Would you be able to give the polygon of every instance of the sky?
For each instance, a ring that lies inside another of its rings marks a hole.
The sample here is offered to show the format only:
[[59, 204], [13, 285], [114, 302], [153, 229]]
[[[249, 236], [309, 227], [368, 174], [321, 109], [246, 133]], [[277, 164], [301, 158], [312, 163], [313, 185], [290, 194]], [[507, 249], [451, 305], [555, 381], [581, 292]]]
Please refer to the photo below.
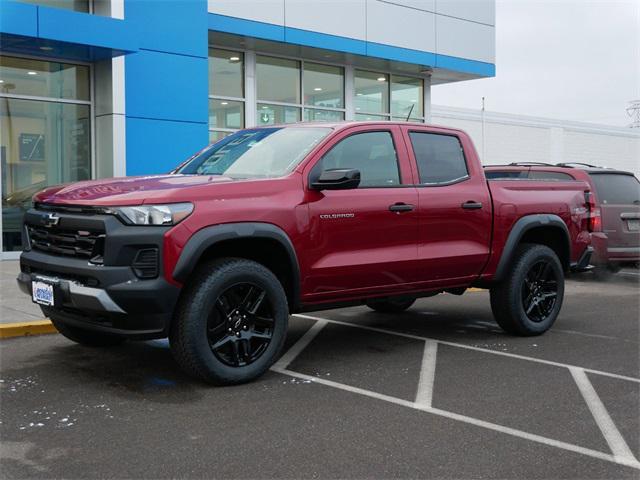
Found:
[[432, 87], [432, 104], [480, 109], [483, 95], [487, 111], [491, 111], [622, 126], [628, 125], [631, 120], [625, 111], [631, 100], [640, 100], [640, 0], [496, 0], [496, 77], [437, 86]]

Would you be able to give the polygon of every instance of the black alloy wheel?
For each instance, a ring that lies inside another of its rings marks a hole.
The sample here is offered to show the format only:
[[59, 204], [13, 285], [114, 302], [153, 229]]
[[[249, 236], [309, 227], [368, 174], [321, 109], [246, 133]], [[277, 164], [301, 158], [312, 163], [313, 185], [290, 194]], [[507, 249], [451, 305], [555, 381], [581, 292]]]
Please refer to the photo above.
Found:
[[225, 290], [216, 300], [212, 311], [208, 318], [207, 333], [210, 347], [215, 356], [225, 364], [234, 367], [246, 366], [254, 362], [263, 355], [272, 339], [273, 335], [274, 320], [266, 291], [252, 283], [238, 283]]
[[554, 309], [558, 294], [558, 280], [551, 263], [545, 260], [541, 260], [531, 266], [525, 277], [522, 289], [522, 300], [525, 313], [530, 320], [537, 323], [542, 322], [547, 319]]

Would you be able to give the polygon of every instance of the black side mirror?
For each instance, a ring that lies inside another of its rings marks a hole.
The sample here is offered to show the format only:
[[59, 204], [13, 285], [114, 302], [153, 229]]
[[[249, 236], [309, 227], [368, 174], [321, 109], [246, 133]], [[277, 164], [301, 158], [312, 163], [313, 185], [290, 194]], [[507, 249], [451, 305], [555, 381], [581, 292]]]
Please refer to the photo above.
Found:
[[360, 181], [360, 171], [356, 169], [329, 169], [323, 171], [317, 179], [311, 183], [311, 188], [318, 190], [330, 190], [353, 189], [358, 188]]

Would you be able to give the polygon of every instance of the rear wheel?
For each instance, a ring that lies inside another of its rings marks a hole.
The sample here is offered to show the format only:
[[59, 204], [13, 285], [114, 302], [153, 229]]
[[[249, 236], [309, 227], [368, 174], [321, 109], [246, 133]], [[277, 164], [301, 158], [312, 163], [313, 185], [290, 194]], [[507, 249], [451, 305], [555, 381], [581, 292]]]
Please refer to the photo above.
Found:
[[525, 336], [540, 335], [549, 329], [555, 321], [560, 311], [564, 293], [564, 273], [560, 262], [555, 252], [546, 246], [534, 244], [523, 244], [517, 250], [515, 259], [504, 280], [490, 289], [491, 306], [494, 316], [499, 325], [506, 331], [513, 334]]
[[404, 311], [411, 307], [415, 302], [415, 298], [397, 298], [393, 299], [376, 299], [368, 300], [366, 303], [367, 306], [375, 311], [383, 313], [399, 313]]
[[69, 325], [58, 319], [53, 310], [45, 308], [42, 308], [43, 313], [50, 318], [57, 331], [68, 339], [83, 345], [93, 347], [108, 347], [122, 344], [126, 339], [121, 336], [105, 333], [98, 332]]
[[262, 375], [274, 362], [281, 350], [285, 339], [289, 315], [286, 295], [279, 281], [272, 272], [260, 264], [249, 260], [231, 258], [213, 261], [202, 266], [195, 275], [182, 296], [173, 321], [170, 336], [171, 349], [176, 360], [187, 373], [213, 384], [226, 385], [248, 382]]

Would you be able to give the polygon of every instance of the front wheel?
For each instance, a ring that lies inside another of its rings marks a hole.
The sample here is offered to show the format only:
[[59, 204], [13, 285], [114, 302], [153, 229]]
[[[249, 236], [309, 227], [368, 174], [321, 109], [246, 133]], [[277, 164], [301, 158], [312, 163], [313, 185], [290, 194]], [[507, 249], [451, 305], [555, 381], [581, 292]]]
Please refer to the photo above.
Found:
[[277, 277], [260, 263], [244, 259], [228, 258], [214, 261], [201, 266], [188, 285], [181, 299], [172, 324], [170, 335], [171, 350], [176, 360], [187, 373], [210, 383], [222, 385], [238, 384], [250, 381], [260, 376], [274, 363], [282, 348], [286, 335], [289, 311], [286, 295]]
[[534, 244], [523, 244], [518, 248], [514, 261], [506, 275], [505, 279], [490, 290], [490, 297], [492, 310], [497, 323], [507, 332], [515, 335], [528, 336], [539, 335], [547, 331], [554, 323], [561, 309], [564, 293], [564, 273], [560, 262], [555, 252], [546, 246]]

